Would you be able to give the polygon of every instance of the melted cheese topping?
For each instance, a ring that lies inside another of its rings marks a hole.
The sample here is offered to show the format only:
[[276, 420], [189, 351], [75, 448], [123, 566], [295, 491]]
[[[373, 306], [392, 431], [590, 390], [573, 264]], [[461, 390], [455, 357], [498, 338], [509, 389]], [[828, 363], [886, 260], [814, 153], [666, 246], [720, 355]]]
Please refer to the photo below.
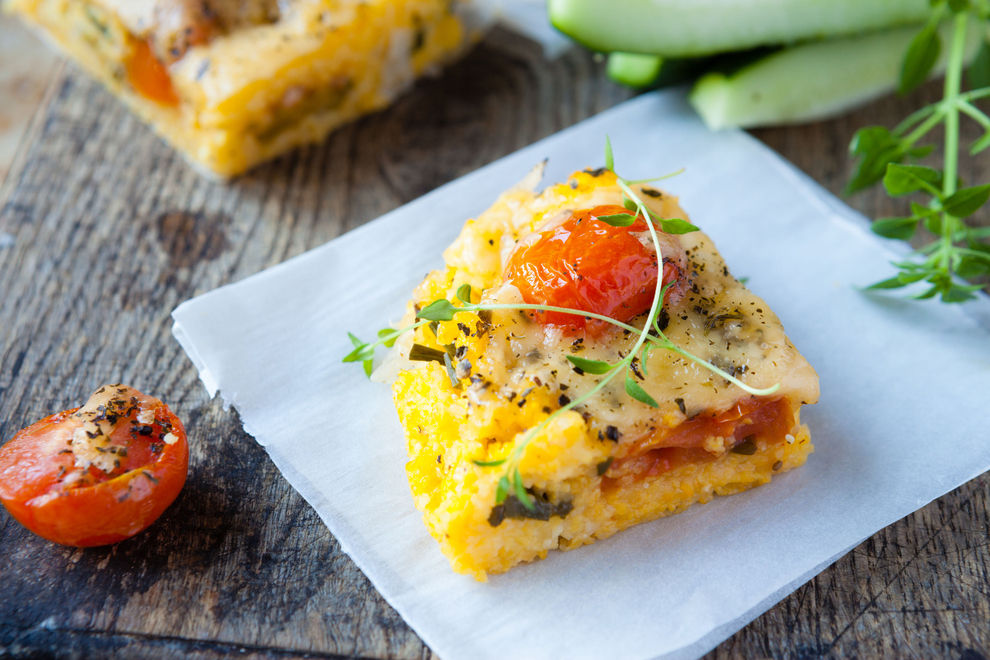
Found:
[[136, 414], [136, 420], [146, 425], [154, 421], [154, 411], [149, 405], [148, 397], [130, 387], [120, 384], [103, 386], [94, 393], [85, 404], [72, 415], [81, 420], [81, 425], [74, 430], [69, 447], [74, 455], [75, 467], [85, 470], [94, 467], [106, 473], [112, 472], [117, 466], [118, 452], [126, 446], [119, 444], [114, 444], [111, 436], [118, 422]]

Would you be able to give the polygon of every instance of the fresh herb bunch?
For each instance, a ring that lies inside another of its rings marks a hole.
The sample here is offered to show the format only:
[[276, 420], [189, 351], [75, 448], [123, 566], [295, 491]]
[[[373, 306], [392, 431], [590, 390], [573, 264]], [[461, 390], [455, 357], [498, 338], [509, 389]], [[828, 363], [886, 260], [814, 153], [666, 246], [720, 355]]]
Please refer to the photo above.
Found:
[[[990, 275], [990, 227], [974, 227], [966, 221], [990, 199], [990, 184], [966, 185], [959, 176], [960, 118], [964, 114], [984, 128], [984, 134], [969, 147], [970, 154], [977, 155], [990, 147], [990, 117], [976, 106], [975, 101], [990, 96], [990, 47], [985, 30], [978, 31], [983, 42], [968, 70], [969, 91], [961, 91], [968, 21], [978, 21], [985, 26], [990, 20], [989, 0], [932, 0], [932, 11], [926, 25], [912, 41], [904, 57], [898, 91], [903, 94], [915, 89], [930, 75], [942, 48], [937, 26], [946, 19], [952, 25], [942, 100], [914, 112], [891, 131], [881, 126], [865, 127], [856, 133], [849, 149], [859, 161], [846, 192], [851, 194], [881, 181], [891, 197], [919, 194], [929, 197], [926, 203], [911, 202], [909, 216], [877, 219], [872, 225], [873, 231], [883, 237], [909, 240], [921, 224], [938, 238], [916, 251], [910, 259], [892, 263], [900, 270], [895, 276], [871, 285], [868, 289], [895, 289], [924, 281], [930, 286], [912, 297], [922, 300], [939, 296], [943, 302], [961, 302], [975, 297], [980, 284], [963, 284], [958, 281]], [[935, 146], [920, 143], [938, 124], [944, 124], [944, 170], [904, 163], [929, 155]]]
[[[354, 349], [343, 358], [343, 362], [361, 362], [367, 375], [371, 373], [375, 348], [380, 345], [391, 347], [400, 336], [424, 325], [453, 320], [458, 313], [509, 310], [556, 312], [600, 320], [637, 335], [637, 340], [624, 358], [615, 363], [592, 360], [569, 354], [565, 357], [576, 368], [586, 373], [603, 376], [594, 387], [559, 408], [526, 433], [506, 458], [490, 461], [474, 460], [475, 464], [482, 467], [504, 467], [504, 472], [497, 484], [496, 505], [502, 504], [511, 493], [526, 509], [533, 511], [535, 506], [524, 485], [519, 465], [527, 447], [537, 435], [562, 414], [583, 404], [621, 374], [625, 376], [625, 392], [634, 399], [655, 408], [660, 404], [639, 384], [637, 368], [646, 376], [648, 359], [652, 351], [659, 349], [671, 351], [701, 366], [755, 396], [769, 395], [779, 389], [779, 384], [765, 389], [753, 388], [730, 374], [684, 349], [667, 338], [660, 326], [659, 319], [665, 294], [673, 282], [662, 285], [663, 268], [658, 268], [657, 282], [651, 307], [641, 328], [624, 323], [610, 317], [582, 310], [537, 304], [486, 304], [473, 302], [471, 285], [465, 283], [457, 289], [454, 301], [443, 298], [436, 300], [419, 310], [415, 322], [399, 329], [385, 328], [379, 331], [377, 341], [365, 342], [349, 332]], [[628, 180], [616, 175], [618, 185], [623, 192], [623, 205], [630, 212], [598, 217], [601, 221], [616, 227], [631, 226], [639, 217], [645, 220], [656, 252], [658, 265], [663, 263], [657, 229], [672, 234], [681, 234], [697, 231], [697, 227], [681, 219], [661, 218], [651, 211], [631, 186], [665, 179], [680, 172], [664, 176], [641, 180]], [[460, 384], [449, 353], [416, 344], [409, 359], [435, 361], [444, 365], [454, 387]], [[611, 142], [606, 137], [605, 156], [606, 168], [615, 173]]]

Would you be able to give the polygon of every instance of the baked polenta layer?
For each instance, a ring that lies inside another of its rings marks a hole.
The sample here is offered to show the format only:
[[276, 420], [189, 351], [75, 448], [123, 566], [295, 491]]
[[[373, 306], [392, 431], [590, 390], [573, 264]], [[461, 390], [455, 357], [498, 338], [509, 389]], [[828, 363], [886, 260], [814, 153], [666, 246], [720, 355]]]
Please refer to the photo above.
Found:
[[[421, 327], [398, 343], [389, 369], [399, 368], [392, 387], [397, 410], [408, 441], [408, 477], [417, 508], [455, 570], [482, 579], [520, 563], [545, 557], [549, 550], [574, 548], [609, 536], [632, 525], [680, 511], [693, 504], [769, 482], [773, 475], [802, 465], [813, 449], [807, 428], [799, 421], [799, 408], [818, 399], [817, 375], [786, 337], [778, 319], [763, 301], [732, 277], [707, 235], [696, 232], [662, 238], [664, 259], [680, 259], [683, 272], [680, 293], [666, 301], [666, 335], [679, 346], [735, 375], [753, 388], [780, 387], [770, 396], [755, 397], [674, 351], [656, 350], [636, 371], [643, 387], [660, 405], [652, 408], [626, 395], [620, 377], [583, 404], [558, 415], [529, 441], [518, 465], [523, 484], [537, 506], [528, 512], [512, 494], [499, 506], [495, 495], [505, 466], [479, 465], [507, 458], [532, 429], [603, 378], [574, 368], [565, 355], [613, 362], [634, 344], [636, 336], [616, 328], [594, 333], [547, 325], [518, 309], [459, 313], [452, 320]], [[446, 268], [430, 273], [414, 294], [407, 321], [424, 306], [439, 298], [454, 299], [459, 286], [471, 284], [474, 303], [521, 303], [519, 290], [502, 281], [503, 267], [520, 240], [578, 210], [623, 202], [612, 172], [601, 170], [574, 173], [569, 180], [536, 195], [532, 180], [504, 194], [486, 213], [467, 222], [460, 236], [445, 253]], [[686, 217], [672, 196], [643, 187], [640, 195], [661, 218]], [[412, 343], [449, 353], [454, 373], [438, 362], [406, 362]]]
[[25, 18], [121, 99], [193, 163], [214, 175], [230, 177], [301, 144], [317, 141], [342, 124], [387, 105], [420, 75], [437, 69], [463, 52], [476, 35], [462, 0], [7, 0], [5, 7]]

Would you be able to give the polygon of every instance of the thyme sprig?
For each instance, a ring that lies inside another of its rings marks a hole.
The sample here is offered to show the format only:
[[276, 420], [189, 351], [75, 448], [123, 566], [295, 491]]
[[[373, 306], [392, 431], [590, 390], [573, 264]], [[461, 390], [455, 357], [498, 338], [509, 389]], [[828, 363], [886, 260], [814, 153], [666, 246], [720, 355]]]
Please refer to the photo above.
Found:
[[[529, 444], [556, 419], [565, 413], [584, 404], [620, 375], [624, 375], [624, 390], [630, 397], [656, 409], [660, 404], [638, 383], [647, 373], [651, 351], [658, 349], [671, 351], [695, 363], [755, 396], [766, 396], [778, 390], [779, 383], [767, 388], [754, 388], [711, 363], [678, 346], [665, 335], [659, 321], [665, 295], [674, 282], [663, 284], [662, 254], [657, 229], [672, 234], [681, 234], [697, 231], [697, 227], [682, 219], [660, 217], [648, 208], [631, 186], [665, 179], [681, 171], [652, 179], [634, 180], [625, 179], [616, 174], [611, 141], [606, 137], [605, 154], [606, 168], [616, 175], [617, 184], [623, 193], [623, 205], [629, 212], [597, 217], [602, 221], [617, 227], [631, 226], [641, 216], [645, 221], [657, 256], [658, 274], [653, 300], [642, 327], [637, 327], [597, 313], [577, 309], [537, 304], [473, 303], [471, 285], [463, 283], [455, 292], [456, 302], [443, 298], [435, 300], [418, 311], [415, 322], [399, 329], [386, 328], [379, 331], [377, 341], [364, 342], [349, 332], [354, 349], [343, 358], [344, 362], [362, 362], [365, 372], [370, 374], [375, 348], [380, 345], [391, 347], [399, 336], [427, 324], [452, 320], [460, 313], [506, 310], [538, 311], [563, 313], [602, 321], [636, 335], [635, 343], [622, 359], [614, 363], [588, 359], [575, 355], [564, 356], [574, 367], [584, 373], [604, 376], [588, 391], [567, 402], [528, 431], [505, 458], [494, 460], [474, 460], [479, 467], [505, 467], [496, 487], [496, 505], [502, 504], [511, 493], [528, 510], [533, 511], [535, 506], [524, 484], [519, 466]], [[453, 373], [449, 358], [442, 354], [449, 375]]]
[[[846, 190], [851, 194], [881, 181], [889, 194], [895, 197], [920, 194], [929, 198], [926, 203], [911, 202], [909, 215], [878, 219], [871, 225], [874, 232], [887, 238], [909, 240], [921, 224], [938, 238], [914, 252], [909, 259], [892, 263], [899, 270], [895, 276], [868, 286], [875, 290], [897, 289], [923, 281], [930, 285], [912, 297], [920, 300], [939, 296], [943, 302], [962, 302], [973, 298], [982, 285], [960, 283], [964, 280], [990, 275], [990, 228], [972, 226], [965, 221], [990, 200], [990, 184], [965, 186], [959, 177], [960, 117], [965, 115], [985, 129], [982, 136], [970, 145], [969, 154], [975, 155], [990, 147], [990, 117], [975, 105], [977, 100], [990, 96], [990, 43], [986, 42], [985, 31], [978, 31], [984, 43], [968, 70], [971, 91], [961, 91], [968, 21], [975, 20], [985, 25], [990, 18], [990, 4], [985, 0], [933, 0], [931, 18], [909, 45], [902, 66], [898, 91], [905, 94], [920, 85], [932, 71], [942, 47], [937, 27], [944, 18], [951, 22], [951, 34], [942, 100], [915, 111], [891, 131], [879, 125], [857, 130], [849, 149], [859, 161]], [[944, 125], [944, 169], [905, 163], [931, 154], [935, 146], [920, 143], [938, 125]]]

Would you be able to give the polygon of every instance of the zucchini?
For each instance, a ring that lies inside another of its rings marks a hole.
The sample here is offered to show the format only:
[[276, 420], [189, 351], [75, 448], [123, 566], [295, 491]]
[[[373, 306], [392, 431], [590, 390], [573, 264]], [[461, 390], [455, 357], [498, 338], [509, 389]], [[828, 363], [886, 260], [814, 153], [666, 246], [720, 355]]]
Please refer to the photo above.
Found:
[[634, 88], [643, 88], [651, 86], [659, 77], [665, 61], [663, 57], [655, 55], [645, 54], [615, 52], [608, 55], [606, 73], [613, 81]]
[[[813, 120], [830, 116], [896, 89], [903, 55], [918, 28], [902, 28], [853, 37], [818, 42], [782, 49], [755, 61], [731, 74], [713, 72], [702, 77], [693, 88], [688, 99], [710, 128], [748, 127]], [[985, 23], [972, 24], [967, 40], [966, 61], [974, 57], [986, 31]], [[933, 75], [944, 72], [946, 55], [944, 49]], [[943, 43], [947, 43], [950, 35], [946, 24], [939, 30]]]
[[729, 51], [748, 49], [759, 45], [792, 43], [800, 40], [848, 35], [883, 28], [923, 22], [930, 12], [929, 0], [548, 0], [548, 10], [551, 21], [556, 28], [591, 49], [606, 52], [646, 53], [678, 58], [688, 58]]
[[695, 79], [703, 72], [711, 60], [707, 58], [681, 60], [646, 54], [615, 52], [608, 55], [606, 72], [608, 76], [615, 82], [637, 89], [674, 85]]

